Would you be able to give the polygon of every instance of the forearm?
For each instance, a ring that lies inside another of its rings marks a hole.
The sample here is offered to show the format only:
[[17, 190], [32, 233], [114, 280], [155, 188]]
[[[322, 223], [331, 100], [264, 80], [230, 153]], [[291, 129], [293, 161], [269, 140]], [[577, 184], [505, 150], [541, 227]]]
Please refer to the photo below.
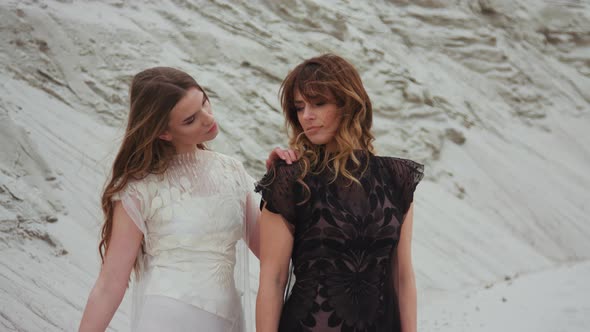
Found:
[[398, 290], [401, 324], [403, 332], [417, 332], [417, 293], [414, 273], [410, 271], [406, 276], [400, 277], [399, 281]]
[[283, 296], [285, 285], [278, 282], [261, 282], [257, 296], [256, 307], [256, 331], [261, 332], [274, 332], [278, 331], [278, 327], [283, 304]]
[[287, 221], [283, 219], [281, 215], [270, 212], [265, 208], [262, 213], [260, 224], [261, 229], [260, 234], [260, 278], [256, 309], [256, 331], [261, 332], [277, 332], [283, 305], [283, 296], [289, 273], [289, 264], [292, 251], [293, 241], [293, 237], [287, 225]]
[[104, 283], [99, 280], [93, 288], [89, 296], [80, 325], [79, 332], [94, 331], [105, 331], [121, 302], [124, 296], [126, 288], [124, 287], [107, 287]]

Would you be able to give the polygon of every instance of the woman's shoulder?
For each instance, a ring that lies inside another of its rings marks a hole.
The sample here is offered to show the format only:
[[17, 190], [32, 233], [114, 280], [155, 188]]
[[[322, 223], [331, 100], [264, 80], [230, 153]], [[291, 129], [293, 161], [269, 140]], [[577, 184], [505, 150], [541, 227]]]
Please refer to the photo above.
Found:
[[282, 178], [293, 180], [297, 180], [303, 172], [304, 166], [303, 160], [298, 161], [290, 164], [283, 160], [278, 160], [274, 162], [273, 167], [276, 174]]
[[414, 160], [395, 156], [374, 156], [373, 158], [379, 168], [383, 169], [401, 177], [408, 177], [408, 176], [417, 178], [422, 179], [424, 172], [424, 165]]
[[376, 157], [375, 159], [382, 171], [381, 175], [388, 174], [388, 176], [381, 176], [382, 181], [389, 181], [390, 186], [385, 190], [390, 190], [399, 191], [399, 206], [402, 213], [404, 216], [406, 214], [413, 201], [414, 193], [418, 184], [424, 178], [424, 165], [411, 159], [396, 157]]
[[[122, 188], [118, 192], [113, 195], [113, 200], [118, 200], [125, 196], [137, 198], [141, 198], [147, 196], [149, 192], [149, 188], [156, 186], [157, 179], [156, 179], [154, 174], [150, 174], [142, 178], [134, 179], [128, 179]], [[122, 180], [120, 179], [121, 180], [118, 181], [119, 185]]]
[[126, 189], [128, 190], [135, 191], [142, 194], [147, 194], [155, 192], [158, 187], [160, 187], [163, 181], [163, 174], [149, 174], [144, 177], [139, 179], [130, 179], [127, 184]]
[[411, 159], [404, 158], [395, 156], [374, 156], [374, 159], [378, 161], [380, 165], [385, 167], [390, 166], [404, 166], [414, 168], [424, 168], [424, 165], [418, 162]]
[[260, 191], [262, 188], [267, 187], [285, 186], [289, 187], [293, 185], [299, 178], [303, 171], [303, 163], [301, 160], [297, 162], [291, 164], [287, 164], [284, 160], [277, 160], [257, 184], [256, 191]]

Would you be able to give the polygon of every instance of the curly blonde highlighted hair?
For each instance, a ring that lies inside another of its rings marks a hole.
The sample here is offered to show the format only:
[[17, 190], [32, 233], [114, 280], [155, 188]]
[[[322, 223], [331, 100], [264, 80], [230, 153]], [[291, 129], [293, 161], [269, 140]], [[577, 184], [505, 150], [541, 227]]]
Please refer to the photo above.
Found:
[[[310, 195], [309, 189], [302, 179], [309, 173], [315, 174], [323, 172], [327, 168], [331, 170], [333, 175], [332, 182], [341, 175], [353, 182], [360, 182], [353, 174], [367, 166], [362, 164], [353, 151], [360, 149], [374, 155], [374, 149], [373, 145], [374, 137], [371, 132], [372, 120], [372, 107], [370, 99], [366, 92], [359, 74], [352, 64], [341, 57], [333, 54], [325, 54], [304, 61], [293, 69], [283, 81], [280, 90], [280, 101], [286, 120], [286, 125], [289, 132], [289, 146], [301, 154], [302, 173], [297, 181], [305, 187], [306, 195], [304, 202], [308, 200]], [[297, 91], [306, 101], [319, 97], [326, 99], [333, 100], [341, 113], [341, 121], [334, 138], [336, 149], [330, 153], [321, 146], [313, 144], [305, 135], [302, 127], [298, 119], [295, 104], [295, 95]]]

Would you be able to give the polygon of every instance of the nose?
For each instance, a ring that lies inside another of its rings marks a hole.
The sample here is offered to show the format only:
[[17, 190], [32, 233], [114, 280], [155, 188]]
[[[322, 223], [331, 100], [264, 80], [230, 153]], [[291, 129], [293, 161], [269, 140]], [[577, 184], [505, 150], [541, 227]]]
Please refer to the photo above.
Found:
[[306, 105], [303, 111], [303, 119], [306, 120], [311, 120], [315, 119], [315, 113], [313, 109], [308, 105]]
[[207, 112], [203, 112], [203, 116], [205, 121], [203, 121], [203, 124], [207, 127], [209, 127], [212, 123], [214, 121], [214, 117], [212, 113], [213, 112], [207, 111], [209, 112], [205, 111]]

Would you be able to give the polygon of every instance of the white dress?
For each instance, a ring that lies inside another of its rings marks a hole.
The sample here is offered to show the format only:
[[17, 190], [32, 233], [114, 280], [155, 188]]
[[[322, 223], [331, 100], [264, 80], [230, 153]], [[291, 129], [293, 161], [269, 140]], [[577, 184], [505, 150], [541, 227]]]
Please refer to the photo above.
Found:
[[163, 175], [152, 174], [142, 180], [130, 182], [122, 192], [114, 198], [122, 201], [125, 210], [144, 235], [143, 250], [139, 255], [140, 266], [133, 289], [131, 331], [240, 331], [253, 330], [253, 305], [249, 282], [247, 241], [256, 237], [256, 220], [259, 214], [259, 196], [253, 192], [254, 179], [248, 175], [240, 162], [230, 157], [207, 150], [198, 150], [190, 153], [177, 155]]

